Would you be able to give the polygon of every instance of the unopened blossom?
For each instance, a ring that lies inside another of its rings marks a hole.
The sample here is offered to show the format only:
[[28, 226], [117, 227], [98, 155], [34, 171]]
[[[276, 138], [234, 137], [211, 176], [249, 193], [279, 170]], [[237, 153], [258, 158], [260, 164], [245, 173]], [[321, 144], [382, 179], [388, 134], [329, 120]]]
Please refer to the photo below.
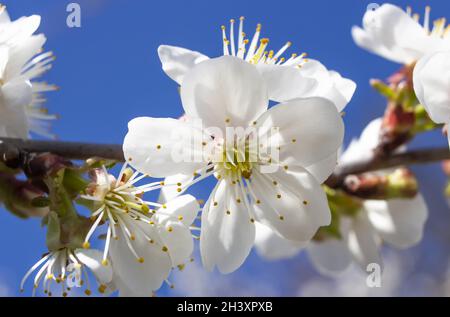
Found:
[[62, 248], [62, 249], [50, 252], [45, 255], [29, 269], [23, 278], [20, 287], [23, 292], [27, 279], [36, 271], [33, 281], [33, 297], [41, 283], [43, 292], [49, 296], [53, 294], [52, 290], [56, 288], [60, 289], [58, 295], [67, 296], [76, 289], [84, 289], [84, 293], [89, 296], [92, 292], [92, 285], [89, 277], [92, 272], [97, 282], [99, 291], [103, 293], [108, 289], [113, 277], [113, 271], [110, 264], [102, 265], [102, 255], [100, 251], [79, 249]]
[[410, 7], [405, 11], [395, 5], [389, 4], [384, 4], [374, 10], [368, 10], [363, 17], [363, 28], [354, 26], [352, 30], [352, 35], [355, 42], [361, 47], [371, 52], [394, 62], [406, 65], [412, 64], [427, 54], [445, 49], [450, 49], [450, 33], [445, 18], [441, 18], [432, 22], [430, 20], [430, 7], [426, 7], [422, 23], [418, 14], [413, 14]]
[[[269, 38], [261, 38], [261, 24], [257, 25], [256, 30], [252, 38], [247, 38], [244, 32], [244, 17], [241, 16], [239, 26], [235, 28], [235, 19], [230, 20], [230, 31], [226, 32], [226, 27], [222, 26], [223, 55], [235, 57], [254, 65], [261, 74], [267, 85], [269, 99], [279, 102], [287, 101], [295, 98], [318, 97], [323, 97], [332, 101], [341, 112], [351, 99], [356, 89], [356, 84], [351, 80], [344, 78], [337, 72], [328, 70], [325, 66], [318, 61], [306, 58], [306, 53], [295, 54], [285, 57], [287, 51], [293, 43], [288, 42], [277, 51], [269, 50]], [[162, 45], [157, 49], [164, 70], [168, 76], [181, 85], [185, 74], [195, 65], [210, 58], [201, 53], [180, 47], [166, 45]]]
[[[228, 56], [202, 61], [185, 74], [180, 92], [184, 110], [190, 120], [184, 121], [168, 118], [138, 117], [129, 123], [129, 131], [124, 140], [124, 154], [129, 163], [139, 171], [155, 177], [166, 177], [178, 174], [195, 176], [194, 178], [164, 185], [176, 187], [177, 192], [182, 192], [192, 185], [214, 174], [217, 182], [202, 210], [200, 246], [203, 263], [209, 271], [216, 267], [223, 273], [233, 272], [244, 262], [254, 243], [256, 220], [272, 227], [283, 236], [292, 240], [306, 241], [313, 237], [319, 227], [330, 223], [330, 214], [325, 195], [317, 178], [332, 174], [334, 165], [326, 164], [316, 170], [308, 171], [309, 167], [319, 164], [334, 154], [342, 143], [344, 129], [341, 117], [334, 104], [325, 98], [296, 99], [267, 108], [269, 103], [267, 84], [255, 67], [240, 59]], [[251, 147], [254, 138], [268, 141], [256, 148]], [[185, 159], [185, 153], [193, 155]], [[196, 121], [201, 121], [201, 125], [197, 127]], [[320, 170], [320, 175], [312, 174]]]
[[[414, 90], [419, 101], [425, 108], [430, 117], [435, 123], [442, 124], [450, 124], [450, 51], [442, 51], [423, 57], [416, 65], [413, 76]], [[450, 141], [450, 135], [448, 132], [447, 134]]]
[[[264, 257], [272, 260], [292, 257], [298, 254], [301, 250], [306, 249], [312, 262], [322, 274], [333, 275], [345, 271], [352, 262], [358, 263], [365, 272], [369, 263], [376, 263], [382, 267], [382, 259], [380, 255], [380, 249], [383, 242], [401, 249], [412, 247], [422, 239], [424, 226], [428, 213], [426, 204], [420, 192], [413, 199], [364, 200], [356, 204], [356, 210], [346, 210], [344, 215], [340, 215], [338, 229], [340, 237], [319, 234], [309, 244], [290, 241], [282, 237], [269, 227], [257, 224], [256, 245], [258, 253]], [[363, 132], [359, 140], [354, 140], [341, 157], [340, 162], [350, 162], [364, 157], [371, 154], [379, 141], [378, 137], [382, 119], [376, 119], [369, 124]], [[386, 173], [385, 170], [378, 173]]]
[[121, 295], [150, 296], [166, 281], [172, 268], [185, 264], [191, 255], [193, 248], [193, 238], [190, 228], [195, 219], [200, 208], [195, 198], [190, 195], [182, 195], [163, 204], [146, 201], [143, 194], [163, 187], [162, 182], [155, 182], [137, 186], [138, 182], [149, 176], [135, 172], [125, 164], [122, 169], [117, 179], [108, 173], [105, 168], [95, 170], [93, 177], [94, 182], [89, 186], [86, 194], [81, 197], [92, 202], [94, 210], [91, 216], [93, 224], [87, 235], [83, 246], [89, 249], [91, 236], [103, 222], [107, 222], [107, 229], [105, 246], [102, 261], [103, 265], [108, 265], [108, 259], [111, 260], [114, 270], [114, 284], [120, 291]]
[[50, 64], [54, 59], [52, 52], [40, 53], [46, 40], [43, 34], [34, 34], [40, 23], [40, 16], [35, 15], [28, 17], [24, 17], [11, 22], [5, 6], [0, 6], [0, 136], [6, 137], [27, 138], [31, 132], [41, 135], [51, 137], [49, 130], [49, 120], [55, 119], [54, 115], [49, 115], [43, 105], [45, 99], [42, 93], [48, 91], [55, 90], [56, 86], [35, 80], [51, 68]]

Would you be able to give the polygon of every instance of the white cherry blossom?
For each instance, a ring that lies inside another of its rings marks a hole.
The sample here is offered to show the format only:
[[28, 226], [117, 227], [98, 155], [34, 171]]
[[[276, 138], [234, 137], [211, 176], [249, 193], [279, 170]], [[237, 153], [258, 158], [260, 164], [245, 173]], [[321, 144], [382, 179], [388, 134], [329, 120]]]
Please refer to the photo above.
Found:
[[[268, 86], [269, 99], [279, 102], [287, 101], [295, 98], [322, 97], [329, 99], [335, 104], [339, 111], [343, 110], [354, 94], [357, 85], [352, 81], [343, 77], [335, 71], [330, 71], [318, 61], [306, 58], [306, 53], [294, 54], [287, 58], [283, 57], [286, 51], [291, 47], [292, 43], [288, 42], [277, 51], [269, 50], [269, 38], [260, 38], [262, 25], [258, 24], [251, 41], [245, 37], [244, 28], [244, 17], [241, 17], [236, 37], [235, 19], [230, 20], [230, 29], [228, 35], [224, 25], [222, 29], [223, 55], [230, 55], [245, 61], [255, 66], [262, 75]], [[181, 85], [185, 74], [195, 65], [210, 58], [201, 53], [180, 47], [166, 45], [162, 45], [157, 49], [164, 70], [168, 76]]]
[[[192, 68], [184, 77], [181, 89], [181, 97], [185, 113], [190, 119], [186, 121], [167, 118], [136, 118], [129, 123], [129, 131], [125, 138], [123, 146], [125, 157], [131, 165], [139, 171], [155, 177], [166, 177], [178, 174], [186, 175], [186, 182], [165, 183], [180, 192], [209, 176], [215, 175], [217, 183], [203, 208], [200, 244], [203, 263], [210, 271], [216, 266], [223, 273], [233, 272], [242, 264], [253, 246], [255, 235], [255, 220], [269, 225], [281, 235], [292, 240], [305, 241], [311, 239], [319, 227], [330, 223], [330, 214], [325, 195], [316, 178], [332, 173], [335, 163], [329, 164], [329, 157], [333, 156], [342, 143], [344, 129], [341, 117], [333, 103], [323, 98], [296, 99], [268, 108], [269, 99], [266, 83], [256, 68], [242, 60], [231, 56], [206, 60]], [[256, 136], [258, 140], [269, 140], [264, 146], [278, 150], [263, 156], [258, 147], [252, 149], [250, 140]], [[321, 163], [320, 175], [313, 175], [307, 168]], [[183, 153], [191, 154], [198, 159], [180, 160]], [[237, 134], [235, 129], [250, 129], [251, 133]], [[203, 122], [199, 128], [194, 122], [199, 119]], [[269, 172], [265, 172], [266, 168], [275, 168]], [[234, 131], [232, 135], [227, 135], [229, 130]]]
[[40, 17], [36, 15], [21, 18], [11, 22], [5, 6], [0, 6], [0, 137], [28, 138], [31, 132], [50, 137], [54, 136], [49, 131], [49, 120], [54, 120], [55, 116], [47, 114], [46, 108], [41, 107], [46, 100], [41, 93], [57, 89], [54, 85], [35, 80], [51, 68], [50, 64], [54, 59], [52, 52], [40, 53], [46, 40], [43, 34], [33, 35], [40, 23]]
[[90, 295], [92, 291], [89, 276], [92, 271], [98, 283], [100, 292], [105, 292], [112, 281], [113, 275], [113, 271], [110, 264], [102, 265], [102, 255], [100, 251], [79, 249], [62, 248], [61, 250], [52, 251], [45, 255], [29, 269], [23, 278], [20, 287], [23, 292], [24, 286], [28, 278], [36, 271], [37, 271], [33, 281], [33, 297], [41, 282], [43, 291], [49, 296], [52, 296], [52, 290], [55, 285], [61, 289], [61, 295], [65, 297], [69, 295], [71, 290], [83, 287], [86, 295]]
[[200, 208], [195, 198], [190, 195], [182, 195], [161, 204], [145, 200], [144, 193], [159, 189], [163, 186], [160, 181], [137, 186], [137, 182], [147, 178], [147, 175], [133, 172], [125, 163], [117, 179], [108, 173], [105, 168], [96, 170], [94, 181], [88, 190], [87, 196], [83, 194], [82, 198], [93, 202], [96, 209], [91, 216], [93, 224], [87, 235], [83, 247], [90, 248], [89, 240], [101, 222], [107, 222], [107, 229], [105, 246], [102, 259], [103, 265], [108, 265], [110, 258], [114, 271], [114, 283], [121, 293], [130, 294], [134, 296], [151, 296], [165, 282], [170, 284], [167, 279], [172, 268], [186, 263], [191, 255], [193, 248], [193, 239], [190, 228], [195, 219]]
[[419, 22], [419, 14], [412, 14], [412, 9], [408, 7], [406, 11], [392, 4], [385, 4], [374, 10], [368, 10], [363, 17], [363, 28], [354, 26], [352, 30], [352, 35], [355, 42], [361, 47], [371, 52], [391, 61], [407, 65], [414, 63], [421, 58], [426, 55], [446, 48], [450, 50], [450, 29], [446, 24], [446, 19], [442, 18], [434, 21], [432, 28], [430, 25], [430, 7], [426, 7], [423, 23]]
[[[372, 200], [365, 200], [355, 216], [341, 216], [339, 229], [342, 237], [341, 239], [330, 237], [311, 241], [307, 244], [288, 240], [282, 237], [270, 228], [261, 224], [257, 224], [256, 239], [256, 248], [259, 254], [265, 258], [273, 260], [293, 257], [298, 254], [301, 250], [306, 249], [311, 260], [319, 272], [328, 275], [336, 275], [346, 270], [352, 262], [358, 263], [365, 272], [369, 263], [376, 263], [382, 266], [382, 259], [380, 255], [380, 246], [384, 242], [400, 249], [412, 247], [422, 239], [424, 226], [428, 213], [426, 204], [420, 192], [412, 199]], [[381, 124], [381, 119], [376, 119], [369, 124], [363, 132], [359, 140], [354, 140], [341, 157], [341, 162], [350, 162], [369, 154], [378, 143], [378, 135]]]

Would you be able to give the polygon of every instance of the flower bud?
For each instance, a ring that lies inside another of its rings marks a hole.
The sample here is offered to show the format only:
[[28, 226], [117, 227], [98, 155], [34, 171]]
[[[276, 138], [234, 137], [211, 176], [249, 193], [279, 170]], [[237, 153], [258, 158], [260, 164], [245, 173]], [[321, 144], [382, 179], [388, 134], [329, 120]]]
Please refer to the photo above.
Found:
[[19, 217], [23, 218], [34, 217], [43, 217], [47, 215], [49, 211], [48, 205], [42, 205], [44, 204], [36, 205], [36, 199], [45, 198], [46, 193], [28, 181], [17, 180], [13, 175], [0, 172], [0, 202], [3, 202], [6, 208]]
[[373, 173], [369, 173], [358, 175], [351, 175], [346, 178], [344, 182], [344, 190], [349, 194], [364, 199], [380, 199], [409, 198], [415, 197], [418, 192], [418, 185], [415, 177], [407, 168], [401, 168], [394, 171], [393, 173], [385, 175], [381, 175]]

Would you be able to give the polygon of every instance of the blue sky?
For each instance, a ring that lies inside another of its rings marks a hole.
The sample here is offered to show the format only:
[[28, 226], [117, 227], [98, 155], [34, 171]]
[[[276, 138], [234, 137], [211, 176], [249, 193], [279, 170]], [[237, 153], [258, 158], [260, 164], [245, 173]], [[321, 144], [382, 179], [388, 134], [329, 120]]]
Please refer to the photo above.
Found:
[[[66, 25], [66, 6], [71, 1], [55, 0], [4, 0], [12, 19], [25, 15], [38, 14], [42, 16], [40, 31], [46, 34], [48, 39], [45, 48], [53, 51], [57, 57], [52, 70], [45, 76], [46, 80], [61, 87], [60, 91], [48, 94], [48, 107], [52, 113], [58, 113], [61, 119], [54, 124], [53, 130], [61, 140], [121, 143], [127, 129], [127, 122], [136, 116], [176, 117], [183, 114], [176, 85], [162, 72], [156, 50], [160, 44], [170, 44], [198, 50], [210, 56], [220, 56], [222, 48], [220, 25], [228, 23], [229, 19], [245, 16], [247, 34], [253, 32], [256, 23], [262, 23], [264, 36], [270, 38], [272, 48], [280, 47], [288, 40], [293, 41], [292, 52], [307, 52], [311, 58], [318, 59], [328, 67], [357, 82], [358, 89], [351, 103], [346, 109], [346, 141], [357, 135], [370, 120], [383, 113], [384, 101], [368, 85], [369, 78], [385, 78], [400, 67], [360, 49], [353, 43], [350, 33], [351, 25], [359, 25], [368, 4], [376, 1], [346, 0], [285, 1], [281, 3], [249, 0], [207, 1], [81, 0], [77, 1], [82, 8], [82, 27], [70, 29]], [[253, 254], [239, 271], [224, 277], [214, 273], [205, 277], [215, 282], [201, 291], [212, 294], [233, 294], [240, 289], [246, 295], [297, 295], [304, 282], [317, 277], [303, 255], [293, 260], [271, 263], [264, 262]], [[20, 278], [31, 264], [35, 262], [45, 250], [44, 231], [37, 220], [21, 221], [0, 208], [0, 239], [3, 243], [0, 255], [0, 295], [17, 295]], [[445, 181], [437, 166], [416, 168], [428, 200], [434, 205], [423, 245], [399, 254], [411, 252], [418, 263], [413, 272], [423, 272], [438, 280], [446, 269], [449, 234], [445, 223], [450, 224], [449, 211], [440, 193]], [[442, 0], [429, 1], [390, 1], [403, 7], [411, 5], [416, 12], [422, 13], [426, 4], [432, 5], [432, 18], [444, 16], [450, 17], [450, 3]], [[445, 141], [437, 132], [419, 138], [412, 146], [432, 146], [445, 145]], [[161, 294], [190, 294], [188, 289], [179, 289], [173, 292], [164, 289]], [[205, 187], [195, 188], [195, 193], [202, 199], [207, 195]], [[408, 294], [407, 290], [399, 289], [398, 294]]]

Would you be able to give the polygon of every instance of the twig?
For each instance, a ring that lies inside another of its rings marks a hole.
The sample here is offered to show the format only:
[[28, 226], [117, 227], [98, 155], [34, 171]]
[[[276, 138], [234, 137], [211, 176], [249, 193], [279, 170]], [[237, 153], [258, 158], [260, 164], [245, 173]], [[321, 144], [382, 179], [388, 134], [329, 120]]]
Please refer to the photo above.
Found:
[[49, 152], [71, 160], [85, 160], [89, 158], [96, 157], [120, 161], [124, 161], [122, 145], [85, 143], [77, 142], [53, 141], [26, 140], [7, 138], [0, 138], [0, 157], [3, 161], [9, 153], [19, 151], [19, 152], [34, 153], [42, 153]]
[[[68, 159], [75, 160], [84, 160], [93, 157], [97, 157], [120, 161], [124, 161], [123, 151], [121, 145], [107, 144], [97, 144], [74, 142], [26, 140], [6, 138], [0, 138], [0, 159], [5, 161], [10, 153], [18, 152], [33, 153], [39, 153], [50, 152]], [[384, 157], [374, 156], [347, 164], [339, 165], [335, 171], [325, 183], [332, 187], [337, 187], [341, 185], [346, 176], [354, 174], [359, 174], [372, 171], [400, 166], [430, 163], [450, 159], [450, 150], [446, 147], [444, 148], [438, 148], [414, 150], [398, 154], [394, 154]]]

